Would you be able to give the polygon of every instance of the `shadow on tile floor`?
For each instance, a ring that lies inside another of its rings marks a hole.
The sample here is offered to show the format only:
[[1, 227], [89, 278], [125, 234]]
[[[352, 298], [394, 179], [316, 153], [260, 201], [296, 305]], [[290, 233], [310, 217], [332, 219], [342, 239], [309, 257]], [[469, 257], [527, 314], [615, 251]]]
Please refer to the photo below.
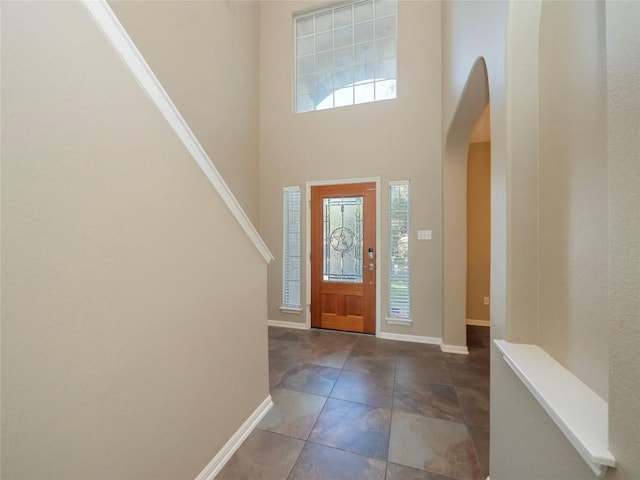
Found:
[[489, 449], [489, 328], [467, 326], [469, 355], [445, 354], [436, 346], [378, 339], [372, 336], [321, 330], [297, 330], [269, 327], [270, 386], [274, 406], [218, 475], [218, 480], [343, 480], [484, 480], [488, 475]]

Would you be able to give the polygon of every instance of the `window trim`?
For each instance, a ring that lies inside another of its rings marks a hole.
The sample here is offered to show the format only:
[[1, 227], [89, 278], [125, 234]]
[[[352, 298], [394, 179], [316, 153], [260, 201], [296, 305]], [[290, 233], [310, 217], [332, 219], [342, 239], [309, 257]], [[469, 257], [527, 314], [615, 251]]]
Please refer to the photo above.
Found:
[[[301, 214], [302, 198], [300, 186], [289, 186], [283, 188], [283, 208], [282, 212], [283, 224], [282, 267], [282, 294], [280, 312], [287, 313], [299, 314], [303, 312], [302, 303], [302, 262], [301, 253], [302, 249], [301, 240]], [[289, 209], [290, 205], [288, 197], [288, 192], [298, 192], [297, 212], [298, 220], [298, 242], [299, 246], [298, 279], [299, 287], [298, 297], [299, 305], [286, 304], [287, 281], [288, 259], [292, 256], [288, 255], [290, 242], [288, 241], [289, 213]]]
[[[411, 275], [410, 262], [410, 241], [411, 237], [410, 232], [411, 203], [410, 198], [410, 180], [398, 180], [396, 181], [390, 181], [388, 185], [388, 192], [389, 196], [388, 201], [388, 224], [387, 224], [389, 239], [389, 246], [387, 254], [388, 261], [387, 282], [387, 316], [385, 319], [387, 324], [402, 325], [412, 325], [411, 312], [411, 283], [410, 279]], [[394, 186], [407, 186], [408, 192], [406, 216], [407, 230], [407, 255], [408, 259], [407, 272], [407, 280], [409, 295], [407, 304], [408, 308], [408, 313], [407, 317], [403, 317], [391, 314], [391, 277], [393, 265], [392, 254], [392, 209], [391, 202], [392, 200], [391, 191]]]

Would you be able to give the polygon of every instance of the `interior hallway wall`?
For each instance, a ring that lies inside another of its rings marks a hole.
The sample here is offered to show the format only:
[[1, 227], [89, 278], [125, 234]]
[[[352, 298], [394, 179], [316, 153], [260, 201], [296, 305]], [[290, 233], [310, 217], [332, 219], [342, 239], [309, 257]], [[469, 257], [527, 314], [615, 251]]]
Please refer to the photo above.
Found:
[[265, 262], [171, 129], [79, 2], [3, 2], [1, 31], [2, 175], [2, 411], [1, 477], [7, 479], [194, 479], [268, 395]]
[[[596, 93], [595, 104], [574, 104], [557, 118], [548, 116], [546, 128], [556, 128], [555, 135], [568, 134], [568, 146], [577, 138], [585, 143], [594, 141], [602, 159], [602, 131], [588, 139], [590, 121], [609, 129], [607, 169], [603, 170], [598, 158], [588, 158], [578, 175], [580, 186], [569, 184], [555, 192], [565, 198], [583, 194], [578, 190], [592, 185], [597, 204], [591, 214], [602, 220], [602, 210], [614, 212], [593, 234], [599, 239], [602, 229], [608, 233], [606, 257], [615, 270], [603, 263], [601, 246], [596, 246], [585, 268], [593, 268], [593, 282], [568, 282], [562, 296], [568, 305], [586, 290], [594, 289], [599, 309], [609, 304], [603, 318], [609, 318], [609, 328], [602, 327], [602, 319], [588, 318], [585, 332], [567, 335], [558, 358], [602, 395], [609, 382], [610, 447], [618, 462], [618, 469], [610, 469], [607, 478], [631, 480], [640, 476], [638, 394], [638, 256], [638, 132], [638, 22], [638, 2], [606, 2], [606, 44], [601, 27], [605, 18], [603, 6], [589, 2], [542, 2], [542, 8], [571, 9], [552, 21], [568, 22], [566, 43], [554, 45], [556, 56], [576, 48], [577, 62], [559, 69], [557, 81], [575, 96], [584, 89]], [[517, 74], [533, 64], [536, 69], [525, 83], [535, 85], [537, 70], [540, 4], [535, 2], [447, 2], [443, 4], [443, 114], [445, 131], [455, 110], [466, 76], [477, 56], [484, 56], [487, 61], [492, 109], [492, 336], [509, 340], [522, 339], [533, 344], [549, 332], [537, 316], [538, 292], [531, 280], [537, 280], [536, 256], [529, 253], [538, 251], [537, 237], [535, 216], [538, 178], [537, 145], [538, 91], [523, 90]], [[590, 469], [494, 349], [491, 372], [491, 480], [589, 479], [594, 477]], [[576, 244], [563, 254], [565, 260], [574, 261], [574, 255], [589, 255], [592, 238], [575, 239]], [[602, 48], [607, 48], [607, 112], [602, 110]], [[578, 226], [580, 208], [563, 218], [561, 234]], [[566, 275], [562, 262], [555, 267], [544, 257], [543, 275]], [[542, 63], [540, 82], [552, 81], [545, 71], [545, 55], [551, 55], [544, 42], [540, 44]], [[553, 167], [541, 164], [541, 191], [555, 186], [545, 172]], [[557, 166], [561, 173], [570, 152], [557, 148], [546, 151], [563, 159]], [[596, 174], [608, 178], [607, 196], [602, 197], [602, 179], [590, 180]], [[573, 328], [571, 315], [557, 321], [569, 323], [554, 328]], [[572, 359], [580, 356], [585, 363], [576, 369]], [[595, 118], [583, 119], [583, 107], [592, 112]], [[541, 102], [544, 98], [551, 85], [541, 85]], [[602, 296], [602, 277], [607, 278], [606, 294]], [[546, 246], [540, 250], [541, 257], [550, 255]], [[589, 345], [597, 348], [593, 355], [587, 355]], [[612, 338], [607, 359], [606, 338]], [[534, 262], [530, 269], [524, 253]], [[542, 117], [548, 106], [540, 104]], [[585, 31], [592, 33], [588, 39], [582, 38]], [[541, 152], [549, 145], [540, 143]]]
[[168, 93], [251, 221], [257, 227], [259, 223], [259, 57], [259, 4], [255, 1], [220, 1], [112, 0], [110, 4], [134, 42]]
[[[442, 238], [441, 133], [441, 66], [440, 2], [398, 1], [398, 99], [300, 114], [292, 113], [293, 13], [323, 2], [268, 1], [261, 4], [260, 46], [261, 76], [261, 233], [276, 258], [269, 267], [269, 319], [305, 323], [304, 314], [290, 315], [278, 311], [282, 301], [282, 190], [284, 186], [301, 185], [303, 194], [302, 225], [306, 223], [305, 181], [381, 177], [381, 222], [382, 244], [378, 246], [378, 268], [382, 268], [382, 331], [436, 337], [442, 337]], [[411, 258], [411, 326], [387, 325], [384, 320], [386, 311], [388, 228], [388, 183], [392, 180], [411, 180], [410, 254]], [[433, 241], [417, 241], [417, 229], [433, 230]], [[304, 295], [307, 262], [303, 261], [303, 299]], [[306, 242], [303, 228], [302, 246]]]
[[609, 228], [608, 276], [609, 372], [609, 442], [619, 467], [609, 473], [608, 480], [628, 480], [640, 478], [640, 242], [640, 126], [640, 2], [606, 2], [607, 40], [607, 132]]
[[608, 373], [607, 318], [608, 242], [606, 76], [605, 2], [543, 2], [540, 23], [539, 70], [539, 253], [539, 343], [549, 353], [569, 369], [603, 398], [608, 398]]
[[491, 145], [489, 141], [480, 143], [470, 143], [467, 159], [467, 278], [466, 319], [490, 321], [489, 305], [484, 305], [484, 297], [490, 297], [490, 273], [491, 211]]

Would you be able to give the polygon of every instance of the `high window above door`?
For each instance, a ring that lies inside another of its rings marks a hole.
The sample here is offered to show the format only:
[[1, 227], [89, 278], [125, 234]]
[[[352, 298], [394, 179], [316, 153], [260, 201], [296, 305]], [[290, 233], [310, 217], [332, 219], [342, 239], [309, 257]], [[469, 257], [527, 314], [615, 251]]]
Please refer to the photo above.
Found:
[[396, 98], [397, 65], [396, 18], [397, 0], [363, 0], [304, 12], [294, 17], [295, 49], [295, 79], [294, 112], [299, 113]]

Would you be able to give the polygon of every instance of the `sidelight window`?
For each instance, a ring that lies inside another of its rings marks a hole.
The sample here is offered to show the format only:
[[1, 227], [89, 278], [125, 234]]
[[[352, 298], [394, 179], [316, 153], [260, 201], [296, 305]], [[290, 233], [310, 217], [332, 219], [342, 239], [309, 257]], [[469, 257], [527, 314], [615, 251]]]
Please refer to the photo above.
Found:
[[300, 186], [284, 187], [283, 230], [283, 309], [301, 309], [301, 256], [300, 252], [301, 248], [300, 207], [301, 201]]
[[409, 181], [389, 182], [389, 237], [390, 241], [389, 262], [389, 270], [388, 315], [390, 319], [400, 319], [409, 321], [410, 315], [410, 278], [409, 245]]

